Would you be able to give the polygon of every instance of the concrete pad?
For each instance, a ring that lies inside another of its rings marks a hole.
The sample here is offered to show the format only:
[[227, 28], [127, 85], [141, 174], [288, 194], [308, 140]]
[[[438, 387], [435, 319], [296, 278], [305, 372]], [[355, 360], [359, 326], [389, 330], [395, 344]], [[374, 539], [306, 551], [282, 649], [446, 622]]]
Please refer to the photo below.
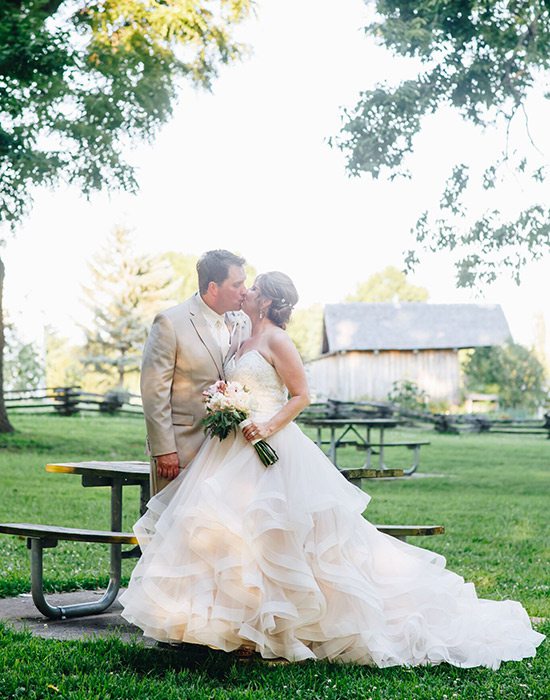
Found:
[[[36, 608], [30, 594], [22, 594], [16, 597], [0, 599], [0, 621], [17, 631], [26, 630], [39, 637], [62, 640], [81, 640], [87, 638], [107, 637], [114, 635], [126, 642], [138, 642], [146, 646], [154, 646], [156, 641], [143, 637], [142, 631], [122, 618], [120, 614], [122, 607], [117, 599], [105, 613], [61, 620], [52, 620], [43, 616]], [[79, 591], [46, 595], [47, 599], [52, 605], [65, 605], [92, 601], [101, 597], [103, 591]]]
[[[154, 640], [144, 637], [140, 629], [132, 625], [122, 618], [120, 614], [122, 607], [117, 601], [105, 612], [100, 614], [62, 620], [52, 620], [43, 616], [35, 607], [30, 594], [22, 594], [16, 597], [0, 599], [0, 621], [17, 631], [30, 631], [33, 635], [48, 639], [67, 640], [82, 640], [115, 636], [125, 643], [137, 643], [150, 648], [157, 644]], [[77, 591], [68, 593], [52, 594], [46, 597], [53, 605], [64, 605], [90, 601], [101, 596], [104, 591]], [[179, 648], [188, 650], [206, 649], [195, 645], [183, 645]], [[545, 622], [546, 618], [532, 617], [531, 622], [537, 625]]]

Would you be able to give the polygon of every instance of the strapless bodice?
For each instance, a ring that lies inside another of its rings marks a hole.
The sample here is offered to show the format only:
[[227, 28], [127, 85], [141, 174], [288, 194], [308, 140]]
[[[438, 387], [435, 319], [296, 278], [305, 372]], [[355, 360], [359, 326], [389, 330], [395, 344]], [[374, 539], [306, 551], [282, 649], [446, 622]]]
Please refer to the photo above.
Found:
[[250, 392], [252, 399], [252, 405], [251, 418], [256, 419], [267, 419], [276, 413], [288, 400], [288, 393], [286, 387], [274, 367], [256, 350], [249, 350], [237, 359], [233, 357], [226, 367], [226, 375], [228, 380], [241, 382]]

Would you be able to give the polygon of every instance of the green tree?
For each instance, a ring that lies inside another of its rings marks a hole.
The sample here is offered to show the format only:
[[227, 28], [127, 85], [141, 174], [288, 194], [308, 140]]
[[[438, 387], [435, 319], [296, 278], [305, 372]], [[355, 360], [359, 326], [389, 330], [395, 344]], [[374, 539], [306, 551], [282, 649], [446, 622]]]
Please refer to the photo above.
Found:
[[466, 360], [463, 368], [466, 388], [471, 391], [477, 391], [498, 394], [502, 407], [509, 408], [517, 408], [521, 407], [533, 409], [541, 405], [546, 395], [544, 368], [533, 351], [517, 343], [510, 343], [503, 346], [486, 347], [476, 348]]
[[[415, 148], [415, 141], [428, 116], [449, 108], [458, 112], [464, 120], [485, 131], [492, 128], [503, 134], [501, 152], [491, 157], [478, 176], [467, 159], [454, 164], [437, 208], [422, 212], [415, 226], [417, 244], [421, 250], [455, 250], [458, 286], [470, 286], [495, 280], [499, 269], [508, 269], [518, 284], [522, 269], [528, 260], [541, 258], [550, 247], [550, 211], [547, 194], [539, 186], [540, 198], [533, 183], [543, 183], [549, 166], [533, 141], [527, 118], [526, 102], [534, 94], [536, 79], [550, 69], [550, 14], [547, 2], [522, 0], [504, 3], [499, 0], [418, 0], [377, 0], [375, 4], [377, 18], [365, 31], [397, 56], [409, 58], [418, 75], [395, 85], [380, 83], [363, 92], [355, 108], [345, 111], [341, 135], [331, 141], [346, 153], [348, 172], [352, 175], [369, 172], [373, 177], [410, 176], [407, 157]], [[467, 211], [465, 200], [469, 192], [481, 190], [490, 203], [486, 210], [475, 214]], [[522, 211], [511, 210], [509, 190], [504, 189], [511, 184], [533, 198]], [[411, 270], [418, 261], [417, 251], [409, 251], [406, 262]], [[513, 147], [514, 132], [521, 132], [522, 142], [530, 145]]]
[[428, 401], [428, 397], [425, 391], [420, 388], [415, 382], [408, 380], [399, 380], [392, 383], [392, 388], [388, 394], [387, 399], [390, 403], [397, 404], [402, 410], [420, 413], [427, 411]]
[[188, 298], [198, 290], [198, 285], [196, 267], [198, 256], [190, 254], [179, 253], [171, 251], [161, 256], [168, 261], [173, 270], [175, 282], [177, 280], [178, 285], [174, 296], [179, 303]]
[[138, 255], [133, 250], [130, 232], [126, 228], [118, 227], [113, 232], [105, 248], [97, 254], [90, 265], [92, 285], [84, 289], [88, 305], [93, 315], [92, 328], [85, 330], [86, 336], [83, 363], [97, 372], [116, 377], [117, 387], [123, 388], [126, 374], [139, 371], [142, 348], [152, 319], [156, 312], [173, 301], [174, 287], [171, 270], [167, 264], [150, 256]]
[[289, 334], [296, 346], [301, 356], [304, 361], [310, 360], [320, 355], [322, 347], [323, 319], [323, 315], [324, 307], [320, 304], [315, 304], [306, 308], [296, 309], [293, 313], [288, 328]]
[[6, 353], [4, 365], [4, 378], [6, 390], [25, 390], [38, 388], [44, 380], [44, 367], [40, 354], [33, 343], [24, 343], [18, 336], [14, 324], [8, 322], [5, 327], [6, 333]]
[[383, 271], [373, 274], [364, 282], [358, 285], [356, 291], [352, 294], [347, 296], [345, 301], [354, 302], [389, 302], [394, 300], [414, 302], [412, 301], [422, 302], [427, 301], [429, 294], [425, 288], [413, 285], [408, 282], [405, 273], [393, 266], [388, 266]]
[[[123, 159], [122, 144], [140, 139], [151, 139], [158, 129], [170, 117], [180, 81], [186, 79], [209, 89], [219, 65], [240, 58], [243, 47], [232, 37], [233, 28], [250, 14], [251, 0], [201, 0], [144, 2], [140, 0], [92, 0], [88, 2], [70, 2], [62, 0], [7, 0], [0, 3], [0, 222], [15, 226], [32, 204], [33, 188], [40, 185], [55, 186], [61, 181], [71, 183], [87, 195], [97, 190], [119, 188], [132, 191], [137, 189], [133, 167]], [[12, 431], [0, 392], [0, 432]], [[0, 302], [0, 379], [2, 383], [3, 322]], [[4, 267], [0, 259], [0, 284], [3, 280]]]
[[67, 338], [62, 336], [50, 326], [45, 329], [45, 378], [47, 388], [59, 387], [82, 386], [85, 369], [81, 361], [82, 349], [71, 343]]
[[3, 295], [5, 271], [5, 265], [0, 257], [0, 433], [12, 432], [13, 428], [9, 420], [6, 409], [4, 399], [4, 378], [5, 370], [4, 365], [5, 343], [5, 330], [3, 316]]

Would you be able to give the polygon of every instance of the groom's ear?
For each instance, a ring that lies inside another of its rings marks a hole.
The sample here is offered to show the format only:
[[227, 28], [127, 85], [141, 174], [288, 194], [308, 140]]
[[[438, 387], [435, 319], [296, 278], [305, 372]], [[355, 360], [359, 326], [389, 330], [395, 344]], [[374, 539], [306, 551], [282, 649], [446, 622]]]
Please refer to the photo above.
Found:
[[218, 294], [219, 288], [218, 284], [214, 281], [210, 281], [207, 288], [207, 293], [208, 293], [216, 298]]

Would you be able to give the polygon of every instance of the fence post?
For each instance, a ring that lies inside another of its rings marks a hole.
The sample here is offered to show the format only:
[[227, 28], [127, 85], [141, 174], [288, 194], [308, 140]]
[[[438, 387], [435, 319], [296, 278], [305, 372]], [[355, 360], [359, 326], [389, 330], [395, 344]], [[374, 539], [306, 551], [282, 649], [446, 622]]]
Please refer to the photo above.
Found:
[[54, 407], [60, 415], [67, 416], [73, 415], [79, 413], [78, 404], [80, 400], [80, 391], [79, 387], [56, 387], [54, 390], [54, 399], [60, 403]]

